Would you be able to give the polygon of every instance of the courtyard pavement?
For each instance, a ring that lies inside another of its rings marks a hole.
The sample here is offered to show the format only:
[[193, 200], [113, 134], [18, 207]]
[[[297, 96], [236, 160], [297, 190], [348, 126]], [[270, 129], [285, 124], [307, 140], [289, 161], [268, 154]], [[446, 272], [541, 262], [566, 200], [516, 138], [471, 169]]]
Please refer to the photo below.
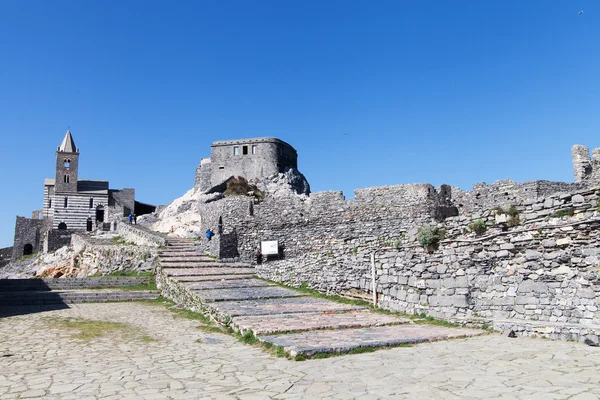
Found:
[[[103, 303], [99, 304], [74, 304], [67, 309], [26, 313], [32, 309], [23, 308], [21, 314], [0, 319], [0, 399], [45, 398], [50, 399], [363, 399], [600, 399], [600, 349], [581, 344], [519, 337], [513, 339], [497, 334], [420, 344], [414, 346], [379, 350], [375, 352], [298, 362], [276, 357], [256, 347], [246, 345], [226, 334], [207, 332], [197, 328], [201, 322], [183, 318], [160, 305], [137, 303]], [[60, 323], [72, 318], [116, 322], [128, 327], [97, 338], [83, 339], [76, 337], [77, 332]]]

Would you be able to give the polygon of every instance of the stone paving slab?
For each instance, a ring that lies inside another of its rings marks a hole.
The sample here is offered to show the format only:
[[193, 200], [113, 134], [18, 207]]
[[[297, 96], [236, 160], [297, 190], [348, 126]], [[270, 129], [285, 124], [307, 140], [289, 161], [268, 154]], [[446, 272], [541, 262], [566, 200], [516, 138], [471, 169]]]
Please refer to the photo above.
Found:
[[196, 282], [219, 281], [230, 280], [249, 279], [254, 278], [254, 274], [236, 274], [234, 275], [209, 275], [189, 276], [185, 276], [177, 277], [177, 281], [183, 283], [188, 284], [191, 282]]
[[413, 344], [446, 339], [479, 335], [485, 333], [485, 331], [474, 329], [444, 327], [428, 325], [396, 325], [379, 327], [341, 330], [325, 330], [291, 334], [258, 336], [259, 340], [283, 347], [294, 356], [299, 354], [310, 355], [321, 352], [344, 353], [359, 347], [383, 347], [404, 344]]
[[[429, 399], [454, 400], [464, 399], [563, 400], [599, 399], [600, 349], [573, 342], [559, 342], [519, 337], [514, 339], [497, 334], [423, 344], [408, 348], [397, 348], [350, 356], [296, 362], [270, 355], [255, 347], [245, 345], [232, 336], [196, 329], [199, 321], [182, 318], [161, 306], [136, 303], [115, 303], [111, 304], [82, 304], [58, 310], [19, 307], [20, 314], [0, 320], [0, 398], [4, 400], [32, 398], [48, 400], [118, 399], [213, 399], [217, 400], [284, 399], [334, 400], [351, 399], [369, 400], [386, 399], [420, 400]], [[134, 334], [123, 335], [118, 332], [89, 340], [73, 337], [77, 332], [57, 327], [53, 320], [88, 319], [125, 323], [133, 329]]]
[[335, 312], [357, 310], [364, 309], [364, 307], [344, 304], [318, 299], [307, 297], [291, 297], [287, 298], [261, 300], [217, 302], [210, 306], [218, 311], [232, 317], [241, 316], [248, 316], [278, 314], [321, 312]]
[[[196, 283], [189, 283], [185, 285], [188, 288], [194, 290], [206, 290], [217, 289], [232, 288], [255, 287], [267, 287], [275, 285], [258, 279], [228, 279], [230, 280], [213, 280]], [[239, 276], [234, 276], [236, 278]]]
[[330, 313], [308, 313], [273, 315], [249, 316], [241, 316], [233, 318], [233, 323], [238, 329], [243, 331], [250, 330], [256, 335], [263, 335], [289, 331], [303, 331], [325, 329], [343, 329], [396, 324], [411, 323], [412, 321], [406, 318], [402, 318], [392, 315], [381, 314], [364, 311], [348, 311], [350, 312]]
[[256, 270], [253, 268], [235, 268], [218, 267], [214, 268], [170, 268], [166, 271], [167, 275], [175, 277], [184, 276], [190, 276], [213, 275], [224, 275], [247, 274], [253, 274]]
[[278, 298], [299, 297], [306, 296], [306, 294], [276, 286], [271, 286], [269, 287], [254, 287], [227, 289], [201, 290], [197, 290], [193, 291], [199, 298], [206, 302], [216, 302], [238, 300], [245, 300], [268, 299]]
[[213, 260], [209, 261], [166, 261], [162, 260], [161, 265], [165, 268], [170, 268], [168, 269], [177, 268], [251, 268], [249, 264], [241, 263], [222, 263], [214, 262]]

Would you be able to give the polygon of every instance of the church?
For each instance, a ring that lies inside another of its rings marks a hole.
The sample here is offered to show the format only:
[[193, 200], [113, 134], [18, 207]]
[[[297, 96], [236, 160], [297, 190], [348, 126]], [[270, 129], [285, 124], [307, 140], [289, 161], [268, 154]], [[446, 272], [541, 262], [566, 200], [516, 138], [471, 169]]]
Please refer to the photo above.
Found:
[[12, 258], [14, 262], [21, 257], [42, 251], [47, 252], [69, 244], [71, 232], [102, 230], [111, 230], [111, 222], [116, 221], [133, 213], [140, 215], [154, 211], [155, 207], [135, 201], [135, 189], [127, 188], [118, 190], [109, 188], [109, 182], [102, 180], [83, 180], [78, 177], [80, 151], [76, 146], [71, 132], [68, 130], [56, 151], [55, 177], [44, 179], [44, 196], [42, 209], [33, 211], [31, 219], [17, 216]]

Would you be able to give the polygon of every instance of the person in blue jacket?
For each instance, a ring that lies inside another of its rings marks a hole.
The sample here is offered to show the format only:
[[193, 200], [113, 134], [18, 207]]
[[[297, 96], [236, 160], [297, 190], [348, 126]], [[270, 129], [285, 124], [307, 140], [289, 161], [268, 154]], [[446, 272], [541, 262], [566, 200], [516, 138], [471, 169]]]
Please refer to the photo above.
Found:
[[206, 237], [208, 241], [210, 241], [213, 235], [214, 235], [212, 230], [211, 229], [207, 229], [206, 232]]

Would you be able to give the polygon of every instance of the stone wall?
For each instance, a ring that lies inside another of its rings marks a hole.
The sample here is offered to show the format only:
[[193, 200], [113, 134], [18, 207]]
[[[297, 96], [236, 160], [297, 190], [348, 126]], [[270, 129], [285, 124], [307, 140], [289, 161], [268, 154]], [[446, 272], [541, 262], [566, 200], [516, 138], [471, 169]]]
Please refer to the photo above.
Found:
[[77, 260], [79, 265], [79, 276], [87, 276], [99, 273], [104, 275], [119, 271], [134, 271], [145, 272], [154, 270], [157, 258], [158, 250], [156, 246], [129, 245], [119, 245], [106, 241], [97, 241], [85, 235], [74, 233], [72, 236], [72, 245], [75, 251], [79, 253], [79, 259]]
[[[329, 293], [369, 293], [372, 289], [370, 256], [375, 253], [376, 284], [379, 306], [409, 313], [421, 312], [446, 319], [459, 317], [517, 321], [541, 321], [599, 327], [600, 313], [600, 213], [596, 210], [598, 197], [594, 190], [575, 194], [557, 194], [543, 198], [529, 199], [515, 205], [521, 222], [518, 226], [500, 228], [507, 215], [491, 209], [468, 216], [464, 215], [448, 218], [437, 226], [446, 230], [446, 237], [437, 250], [429, 253], [418, 244], [414, 228], [420, 225], [413, 220], [403, 226], [400, 219], [395, 231], [383, 223], [377, 225], [373, 232], [336, 225], [326, 226], [317, 232], [313, 223], [304, 233], [302, 226], [286, 233], [286, 245], [292, 236], [305, 245], [291, 258], [267, 262], [256, 267], [260, 277], [295, 286], [305, 283], [310, 287]], [[470, 231], [469, 224], [480, 218], [488, 228], [480, 237]], [[564, 338], [565, 332], [559, 329], [557, 334]], [[310, 240], [310, 234], [319, 240]]]
[[10, 263], [12, 255], [13, 249], [12, 247], [9, 247], [5, 248], [0, 248], [0, 269], [9, 263]]
[[25, 250], [31, 250], [31, 253], [40, 253], [43, 249], [43, 235], [49, 228], [48, 223], [52, 221], [45, 219], [34, 219], [17, 216], [16, 219], [14, 241], [12, 256], [12, 261], [18, 261], [24, 254]]
[[54, 251], [64, 246], [69, 246], [71, 243], [71, 237], [72, 233], [70, 231], [60, 230], [50, 230], [44, 235], [43, 248], [44, 253]]
[[152, 231], [140, 225], [130, 224], [122, 220], [122, 221], [117, 222], [117, 231], [122, 238], [127, 241], [132, 242], [138, 245], [144, 246], [157, 247], [164, 246], [166, 243], [164, 236], [154, 231]]

